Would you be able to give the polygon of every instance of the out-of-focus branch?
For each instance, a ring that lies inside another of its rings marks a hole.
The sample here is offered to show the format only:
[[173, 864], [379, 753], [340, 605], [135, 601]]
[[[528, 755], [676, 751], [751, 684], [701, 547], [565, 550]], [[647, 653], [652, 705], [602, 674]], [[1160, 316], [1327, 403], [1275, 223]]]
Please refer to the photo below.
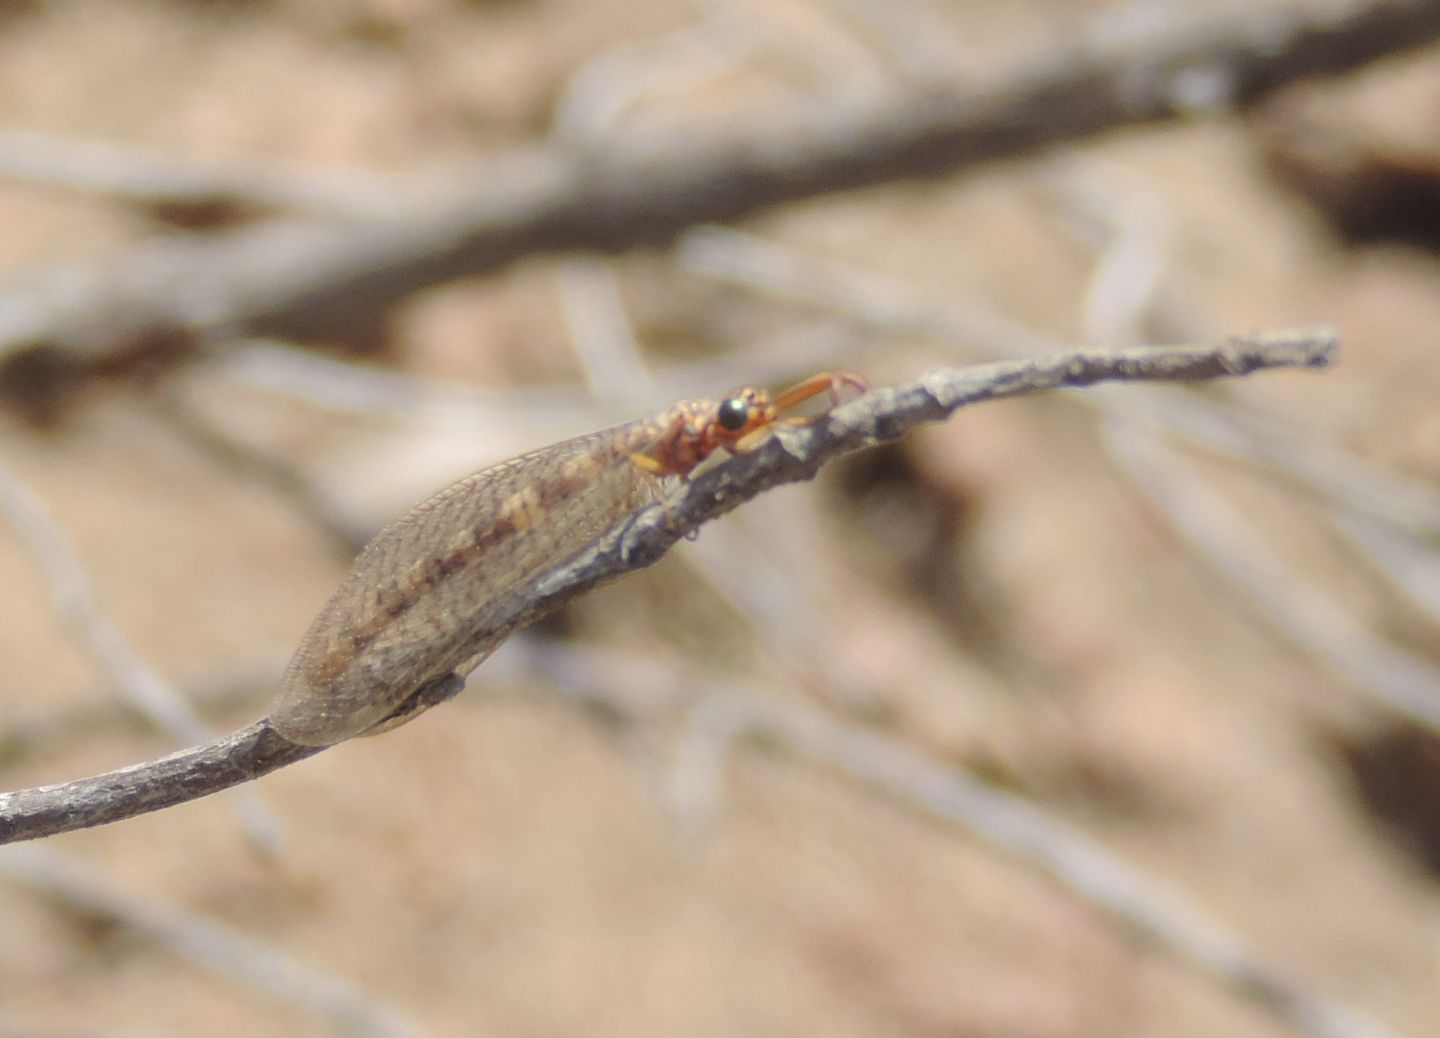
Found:
[[[1324, 367], [1333, 361], [1337, 343], [1333, 334], [1296, 332], [1233, 338], [1217, 345], [1070, 351], [1025, 361], [1008, 361], [964, 369], [940, 369], [912, 383], [872, 391], [805, 426], [779, 428], [769, 441], [702, 474], [665, 501], [653, 504], [620, 523], [589, 547], [543, 573], [531, 586], [516, 588], [495, 603], [492, 634], [512, 633], [587, 591], [655, 562], [678, 541], [771, 487], [811, 479], [824, 464], [845, 453], [899, 438], [921, 424], [943, 420], [966, 405], [1064, 387], [1082, 387], [1105, 381], [1198, 380], [1242, 375], [1273, 367]], [[0, 794], [0, 844], [116, 821], [197, 798], [253, 778], [318, 752], [317, 748], [291, 745], [262, 721], [243, 730], [160, 759], [74, 782]], [[442, 698], [454, 692], [436, 688]]]
[[355, 176], [312, 176], [261, 171], [239, 171], [117, 145], [32, 132], [0, 129], [0, 178], [109, 197], [148, 209], [160, 218], [184, 225], [208, 225], [219, 220], [255, 218], [287, 211], [347, 219], [374, 217], [394, 205], [396, 188]]
[[174, 806], [235, 786], [315, 754], [320, 748], [298, 746], [283, 739], [262, 722], [158, 759], [117, 769], [92, 778], [0, 794], [0, 844], [94, 826]]
[[[171, 685], [135, 649], [98, 606], [88, 574], [60, 528], [5, 469], [0, 466], [0, 514], [22, 534], [44, 575], [54, 604], [79, 645], [110, 680], [114, 688], [135, 711], [178, 742], [190, 742], [209, 738], [212, 732], [181, 693]], [[273, 851], [278, 839], [275, 823], [268, 808], [253, 792], [241, 791], [235, 807], [251, 843], [265, 854]]]
[[624, 132], [608, 147], [590, 150], [556, 143], [504, 163], [461, 196], [425, 210], [349, 227], [268, 224], [216, 238], [152, 244], [101, 268], [59, 271], [0, 295], [0, 383], [29, 377], [29, 389], [188, 350], [207, 339], [240, 334], [315, 340], [373, 340], [391, 307], [406, 295], [441, 282], [490, 271], [531, 254], [578, 250], [616, 251], [667, 244], [693, 224], [737, 219], [766, 207], [820, 194], [912, 178], [938, 177], [1108, 131], [1242, 106], [1300, 78], [1333, 75], [1440, 37], [1440, 0], [1331, 0], [1307, 5], [1233, 9], [1221, 18], [1208, 8], [1183, 11], [1145, 28], [1091, 33], [1037, 56], [988, 89], [934, 88], [857, 102], [806, 105], [726, 131]]
[[83, 913], [120, 924], [136, 934], [159, 943], [198, 968], [329, 1021], [340, 1034], [362, 1038], [400, 1038], [417, 1033], [414, 1027], [372, 996], [291, 958], [279, 949], [199, 915], [125, 894], [45, 846], [13, 847], [0, 854], [0, 876]]
[[1391, 1038], [1392, 1033], [1379, 1023], [1304, 986], [1248, 948], [1242, 938], [1209, 921], [1089, 837], [1026, 799], [984, 782], [960, 768], [938, 764], [907, 744], [870, 730], [836, 720], [817, 709], [730, 685], [590, 650], [527, 639], [525, 668], [578, 705], [641, 724], [660, 705], [672, 708], [679, 704], [665, 694], [679, 688], [693, 695], [686, 736], [678, 752], [672, 795], [683, 809], [715, 798], [731, 755], [749, 741], [759, 750], [806, 758], [853, 779], [910, 808], [941, 819], [1032, 868], [1125, 927], [1140, 941], [1174, 958], [1266, 1014], [1313, 1038]]
[[1166, 447], [1153, 427], [1113, 417], [1105, 427], [1110, 456], [1144, 489], [1147, 498], [1195, 551], [1260, 613], [1269, 625], [1365, 694], [1410, 720], [1440, 731], [1440, 667], [1376, 635], [1354, 621], [1320, 589], [1280, 562], [1240, 515], [1191, 473], [1185, 460]]

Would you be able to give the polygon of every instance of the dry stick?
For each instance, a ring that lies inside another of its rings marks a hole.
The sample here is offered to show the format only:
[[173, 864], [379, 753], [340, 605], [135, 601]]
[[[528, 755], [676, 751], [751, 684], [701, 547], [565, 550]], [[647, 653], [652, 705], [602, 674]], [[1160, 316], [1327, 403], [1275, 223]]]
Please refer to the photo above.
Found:
[[722, 7], [705, 12], [703, 20], [658, 37], [628, 41], [589, 57], [571, 74], [553, 106], [550, 119], [550, 137], [558, 145], [589, 146], [603, 141], [633, 106], [662, 83], [671, 91], [715, 79], [735, 70], [767, 35], [759, 20]]
[[234, 437], [188, 402], [181, 393], [164, 389], [151, 395], [149, 404], [158, 417], [167, 422], [193, 446], [204, 452], [214, 461], [232, 471], [281, 494], [316, 528], [347, 562], [362, 548], [373, 530], [363, 533], [359, 523], [352, 521], [317, 483], [307, 478], [299, 468], [278, 457], [267, 455]]
[[[1341, 535], [1352, 544], [1406, 602], [1435, 626], [1440, 627], [1440, 546], [1432, 539], [1424, 538], [1342, 501], [1329, 501], [1327, 510], [1331, 522]], [[1433, 686], [1440, 699], [1440, 680]]]
[[[334, 357], [278, 340], [244, 340], [233, 341], [224, 354], [210, 358], [197, 370], [208, 377], [303, 401], [306, 405], [328, 411], [417, 424], [443, 425], [474, 431], [478, 423], [491, 421], [505, 425], [522, 424], [526, 418], [553, 427], [584, 405], [588, 396], [577, 386], [525, 386], [487, 387]], [[824, 358], [806, 370], [818, 370], [827, 364]]]
[[737, 735], [746, 734], [841, 769], [862, 782], [946, 820], [959, 823], [980, 838], [1020, 858], [1129, 926], [1138, 938], [1164, 950], [1216, 980], [1269, 1015], [1313, 1038], [1385, 1038], [1394, 1032], [1346, 1007], [1319, 997], [1254, 957], [1241, 941], [1190, 912], [1078, 831], [1073, 831], [1025, 800], [950, 768], [935, 765], [890, 739], [839, 724], [810, 708], [783, 709], [748, 697], [725, 697], [708, 702]]
[[[1136, 938], [1175, 957], [1278, 1020], [1313, 1038], [1388, 1038], [1393, 1032], [1354, 1010], [1313, 993], [1257, 957], [1239, 939], [1195, 913], [1084, 834], [1018, 796], [992, 786], [956, 768], [936, 764], [905, 743], [838, 721], [809, 706], [776, 704], [773, 699], [732, 687], [706, 693], [693, 710], [689, 738], [709, 744], [701, 751], [711, 757], [699, 764], [712, 773], [692, 777], [703, 783], [717, 781], [721, 754], [739, 739], [748, 737], [761, 749], [819, 761], [900, 802], [952, 823], [1049, 877], [1060, 886], [1127, 926]], [[627, 714], [639, 711], [613, 684], [597, 684], [595, 675], [606, 672], [586, 649], [532, 648], [531, 661], [543, 676], [583, 703]], [[705, 687], [702, 681], [685, 683], [688, 688]]]
[[[1060, 349], [1063, 341], [981, 308], [954, 303], [935, 304], [868, 271], [803, 258], [770, 241], [741, 232], [710, 227], [689, 232], [678, 250], [682, 264], [691, 272], [838, 314], [869, 334], [923, 336], [967, 351], [1000, 356], [1038, 355]], [[1085, 400], [1105, 411], [1131, 414], [1143, 409], [1147, 419], [1192, 445], [1229, 453], [1279, 472], [1327, 497], [1424, 539], [1440, 537], [1440, 492], [1419, 480], [1406, 478], [1302, 435], [1282, 423], [1172, 389], [1156, 388], [1118, 398], [1092, 393]]]
[[676, 776], [678, 797], [704, 796], [720, 781], [724, 755], [742, 738], [761, 751], [807, 758], [845, 774], [903, 804], [938, 817], [1019, 860], [1129, 928], [1136, 938], [1169, 954], [1280, 1021], [1313, 1038], [1385, 1038], [1392, 1033], [1368, 1017], [1306, 989], [1248, 949], [1244, 941], [1196, 913], [1086, 835], [1020, 797], [979, 780], [962, 769], [938, 764], [903, 742], [837, 720], [810, 706], [777, 703], [773, 696], [620, 659], [613, 653], [531, 640], [525, 647], [525, 667], [579, 705], [638, 722], [656, 707], [656, 699], [636, 692], [647, 687], [671, 706], [667, 693], [677, 688], [700, 692], [690, 712], [685, 752], [677, 755], [677, 767], [690, 772]]
[[[17, 768], [33, 760], [50, 756], [62, 747], [73, 749], [81, 739], [153, 733], [153, 727], [128, 704], [115, 699], [107, 685], [86, 695], [81, 702], [47, 711], [43, 716], [22, 717], [0, 728], [0, 770]], [[233, 714], [242, 710], [248, 711], [272, 694], [275, 675], [283, 670], [288, 657], [273, 659], [268, 665], [258, 661], [245, 668], [186, 686], [182, 693], [202, 716]]]
[[0, 129], [0, 178], [112, 198], [174, 214], [214, 212], [259, 215], [288, 210], [329, 217], [372, 218], [393, 208], [398, 191], [395, 185], [361, 175], [315, 175], [254, 170], [243, 171], [138, 148], [34, 132]]
[[[1279, 632], [1323, 662], [1363, 694], [1411, 719], [1440, 731], [1440, 668], [1354, 624], [1317, 589], [1288, 573], [1214, 496], [1195, 487], [1188, 491], [1197, 500], [1182, 500], [1171, 460], [1147, 465], [1154, 475], [1141, 477], [1144, 438], [1160, 430], [1189, 444], [1227, 453], [1268, 469], [1313, 490], [1327, 501], [1339, 527], [1411, 601], [1431, 601], [1419, 585], [1436, 565], [1431, 542], [1440, 530], [1440, 493], [1418, 481], [1392, 473], [1263, 418], [1178, 389], [1153, 387], [1140, 392], [1096, 391], [1084, 400], [1128, 427], [1111, 453], [1187, 540], [1233, 584]], [[942, 307], [923, 303], [873, 277], [830, 264], [823, 268], [801, 261], [780, 247], [736, 231], [707, 228], [690, 232], [679, 253], [690, 270], [785, 298], [798, 299], [842, 314], [866, 328], [897, 334], [920, 334], [945, 341], [977, 343], [994, 352], [1024, 353], [1054, 348], [1055, 340], [993, 315], [952, 304]]]
[[0, 851], [0, 876], [92, 916], [117, 923], [165, 947], [195, 966], [329, 1021], [338, 1032], [350, 1038], [399, 1038], [417, 1033], [416, 1028], [370, 994], [294, 960], [275, 947], [216, 922], [185, 911], [121, 892], [103, 879], [79, 867], [47, 847], [37, 845]]
[[89, 575], [58, 524], [31, 497], [19, 480], [0, 466], [0, 518], [20, 533], [43, 575], [55, 609], [73, 633], [76, 641], [136, 712], [148, 719], [156, 728], [180, 740], [203, 739], [212, 733], [186, 700], [130, 644], [99, 607]]
[[133, 356], [190, 345], [199, 339], [241, 334], [309, 339], [373, 338], [391, 307], [405, 295], [440, 282], [490, 271], [532, 254], [585, 249], [612, 251], [667, 244], [695, 223], [733, 220], [780, 202], [909, 178], [936, 177], [1116, 129], [1247, 105], [1298, 79], [1339, 74], [1440, 37], [1440, 0], [1350, 0], [1277, 10], [1244, 6], [1220, 21], [1207, 6], [1201, 18], [1177, 16], [1120, 42], [1082, 39], [1038, 56], [999, 84], [986, 90], [938, 88], [843, 105], [807, 105], [729, 132], [627, 133], [613, 149], [583, 150], [553, 144], [512, 161], [459, 198], [427, 211], [349, 229], [269, 224], [208, 241], [149, 245], [102, 269], [64, 272], [0, 296], [0, 358], [49, 346], [59, 353], [24, 369], [51, 378], [113, 367]]
[[[405, 422], [413, 426], [429, 425], [488, 431], [499, 425], [517, 432], [530, 423], [551, 428], [575, 421], [576, 413], [594, 405], [594, 399], [579, 386], [484, 387], [323, 355], [312, 350], [268, 340], [245, 340], [197, 367], [204, 378], [263, 391], [330, 411]], [[669, 365], [656, 374], [657, 390], [648, 398], [694, 395], [698, 387], [793, 382], [809, 372], [847, 366], [873, 337], [824, 319], [753, 341], [716, 358], [688, 360]]]
[[[1159, 438], [1179, 415], [1206, 416], [1206, 407], [1191, 393], [1182, 401], [1137, 401], [1133, 393], [1124, 401], [1114, 395], [1104, 429], [1110, 455], [1182, 538], [1263, 616], [1271, 627], [1367, 695], [1413, 721], [1440, 730], [1440, 667], [1368, 630], [1317, 585], [1282, 564], [1253, 527]], [[1121, 212], [1120, 227], [1102, 253], [1100, 267], [1125, 266], [1119, 307], [1107, 306], [1111, 320], [1087, 320], [1085, 328], [1091, 337], [1127, 342], [1127, 331], [1141, 329], [1167, 267], [1155, 228], [1165, 222], [1135, 203], [1133, 192], [1125, 205], [1110, 204]], [[1398, 527], [1398, 510], [1388, 501], [1373, 515], [1335, 494], [1336, 483], [1328, 468], [1323, 469], [1329, 509], [1337, 526], [1403, 594], [1409, 586], [1421, 589], [1440, 572], [1434, 546]], [[1233, 419], [1219, 423], [1242, 437], [1260, 440], [1257, 430]], [[1098, 271], [1085, 309], [1093, 319], [1102, 315], [1093, 304], [1104, 277]], [[1113, 263], [1129, 254], [1136, 262]]]
[[[795, 652], [816, 636], [823, 625], [796, 623], [795, 613], [814, 612], [797, 600], [804, 598], [792, 579], [783, 579], [769, 566], [757, 566], [754, 546], [736, 535], [736, 527], [716, 528], [705, 541], [681, 545], [681, 557], [706, 584], [706, 594], [768, 633], [768, 652], [798, 673], [812, 673], [831, 689], [845, 688], [844, 678], [820, 653], [798, 660]], [[612, 262], [598, 257], [573, 257], [562, 262], [562, 292], [572, 340], [592, 395], [597, 401], [622, 402], [654, 389], [655, 380], [646, 366], [616, 283]], [[776, 602], [789, 598], [791, 609], [776, 608]]]
[[1411, 721], [1440, 731], [1440, 666], [1387, 642], [1350, 617], [1331, 597], [1280, 562], [1234, 508], [1187, 470], [1187, 463], [1161, 442], [1157, 429], [1143, 425], [1134, 433], [1128, 420], [1115, 416], [1104, 427], [1110, 456], [1142, 487], [1148, 499], [1201, 558], [1254, 606], [1268, 624], [1347, 682]]
[[[80, 646], [131, 707], [161, 731], [181, 742], [208, 738], [213, 733], [182, 694], [161, 676], [135, 649], [99, 607], [88, 573], [60, 528], [4, 468], [0, 466], [0, 517], [12, 524], [24, 538], [45, 579], [55, 607]], [[234, 807], [251, 844], [263, 853], [272, 853], [278, 841], [276, 825], [270, 811], [253, 791], [239, 791]]]
[[[1079, 387], [1105, 381], [1212, 379], [1277, 367], [1325, 367], [1335, 360], [1336, 337], [1324, 331], [1259, 334], [1233, 338], [1217, 345], [1070, 351], [1032, 360], [1004, 362], [964, 369], [941, 369], [911, 383], [873, 391], [807, 426], [780, 428], [770, 441], [701, 475], [668, 500], [642, 509], [585, 549], [541, 576], [534, 587], [515, 592], [496, 604], [496, 632], [513, 632], [584, 592], [657, 561], [674, 543], [767, 489], [812, 478], [823, 464], [842, 454], [895, 439], [923, 423], [939, 421], [967, 405], [1063, 387]], [[235, 733], [168, 756], [79, 781], [0, 794], [0, 844], [112, 822], [187, 801], [254, 778], [319, 751], [286, 742], [263, 720]], [[441, 681], [436, 695], [453, 694]]]

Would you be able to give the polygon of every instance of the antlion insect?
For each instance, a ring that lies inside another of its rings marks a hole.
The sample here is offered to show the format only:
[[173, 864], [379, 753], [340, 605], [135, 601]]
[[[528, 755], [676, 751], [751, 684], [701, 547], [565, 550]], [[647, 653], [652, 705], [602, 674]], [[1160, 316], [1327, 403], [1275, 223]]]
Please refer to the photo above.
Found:
[[849, 373], [820, 373], [776, 395], [748, 386], [717, 402], [687, 399], [660, 413], [548, 446], [486, 468], [444, 489], [380, 532], [363, 550], [302, 641], [269, 712], [269, 724], [286, 739], [304, 745], [326, 745], [395, 727], [452, 694], [511, 631], [497, 614], [497, 602], [533, 583], [545, 569], [576, 553], [661, 494], [661, 477], [685, 478], [717, 449], [739, 454], [756, 446], [785, 410], [827, 391], [837, 404], [846, 385], [864, 393], [866, 381]]

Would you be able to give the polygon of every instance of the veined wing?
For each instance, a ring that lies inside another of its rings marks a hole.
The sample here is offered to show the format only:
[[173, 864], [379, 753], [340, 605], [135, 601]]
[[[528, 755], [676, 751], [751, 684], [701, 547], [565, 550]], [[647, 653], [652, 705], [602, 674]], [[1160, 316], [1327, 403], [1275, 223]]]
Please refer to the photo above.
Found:
[[508, 633], [487, 622], [495, 600], [529, 584], [545, 569], [580, 550], [652, 498], [651, 488], [630, 460], [651, 434], [652, 422], [642, 419], [542, 448], [482, 470], [442, 490], [381, 531], [360, 553], [345, 579], [318, 616], [294, 656], [269, 715], [270, 724], [286, 739], [308, 745], [329, 745], [362, 733], [387, 717], [424, 683], [481, 659]]

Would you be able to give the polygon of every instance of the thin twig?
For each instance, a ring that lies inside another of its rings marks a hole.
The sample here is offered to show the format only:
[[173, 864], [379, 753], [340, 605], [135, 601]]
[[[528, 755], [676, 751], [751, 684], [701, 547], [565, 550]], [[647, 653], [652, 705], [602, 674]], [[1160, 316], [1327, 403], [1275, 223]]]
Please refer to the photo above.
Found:
[[1330, 502], [1328, 512], [1334, 527], [1390, 585], [1413, 608], [1433, 625], [1440, 627], [1440, 547], [1433, 538], [1421, 536], [1342, 502]]
[[525, 386], [485, 387], [331, 356], [276, 340], [239, 340], [223, 353], [206, 361], [196, 369], [207, 377], [295, 399], [322, 410], [413, 423], [454, 426], [469, 431], [486, 422], [515, 423], [530, 418], [541, 424], [552, 424], [586, 405], [586, 394], [577, 386]]
[[41, 133], [0, 128], [0, 178], [29, 182], [49, 187], [102, 195], [170, 214], [225, 212], [256, 217], [289, 210], [320, 216], [349, 219], [370, 218], [394, 208], [400, 193], [396, 186], [356, 175], [311, 175], [257, 170], [246, 172], [131, 147]]
[[[578, 385], [482, 387], [334, 357], [273, 341], [248, 340], [196, 368], [208, 378], [296, 400], [323, 410], [415, 424], [452, 426], [468, 432], [500, 426], [524, 430], [527, 424], [554, 429], [594, 405], [593, 399]], [[766, 384], [796, 380], [821, 368], [832, 367], [857, 354], [871, 337], [824, 319], [801, 329], [761, 338], [717, 357], [669, 364], [655, 375], [658, 396], [672, 399], [695, 394], [702, 387], [748, 383]]]
[[[98, 605], [88, 573], [62, 531], [14, 477], [0, 467], [0, 512], [22, 534], [48, 585], [52, 601], [76, 640], [133, 710], [158, 729], [180, 742], [195, 742], [212, 737], [213, 732], [179, 691], [139, 654]], [[278, 827], [268, 808], [253, 791], [240, 791], [233, 807], [251, 843], [264, 854], [272, 853], [278, 842]]]
[[986, 784], [958, 770], [931, 763], [904, 746], [863, 730], [843, 726], [814, 710], [729, 698], [711, 702], [733, 730], [837, 767], [861, 781], [939, 817], [960, 824], [974, 835], [1022, 860], [1127, 925], [1135, 935], [1212, 978], [1269, 1015], [1313, 1038], [1383, 1038], [1393, 1032], [1349, 1009], [1314, 994], [1253, 956], [1241, 941], [1181, 906], [1172, 895], [1164, 894], [1093, 841], [1016, 796]]
[[375, 530], [363, 531], [316, 482], [306, 477], [300, 469], [281, 458], [270, 456], [236, 438], [191, 406], [180, 392], [163, 390], [152, 395], [151, 406], [156, 415], [170, 424], [193, 445], [233, 472], [272, 489], [289, 501], [334, 547], [337, 553], [348, 560], [362, 547]]
[[7, 470], [0, 468], [0, 512], [22, 537], [41, 570], [55, 608], [80, 645], [136, 712], [149, 720], [154, 727], [186, 742], [204, 739], [212, 733], [185, 700], [131, 646], [98, 605], [88, 573], [58, 525]]
[[127, 766], [88, 779], [0, 794], [0, 844], [89, 827], [181, 804], [238, 785], [315, 754], [319, 748], [298, 746], [285, 741], [262, 721], [202, 744], [154, 760]]
[[[697, 696], [685, 736], [673, 793], [691, 813], [684, 821], [693, 823], [695, 807], [707, 808], [723, 780], [725, 755], [747, 737], [755, 747], [811, 758], [909, 806], [939, 817], [1018, 859], [1125, 926], [1140, 939], [1170, 955], [1276, 1019], [1314, 1038], [1380, 1038], [1392, 1032], [1354, 1011], [1311, 992], [1253, 954], [1239, 938], [1203, 918], [1085, 835], [1021, 797], [997, 788], [957, 768], [937, 764], [901, 742], [834, 719], [810, 706], [787, 704], [734, 687], [714, 688]], [[572, 647], [530, 645], [527, 655], [530, 669], [583, 705], [600, 706], [628, 717], [654, 710], [655, 700], [636, 697], [634, 686], [648, 684], [638, 667], [621, 665], [624, 681], [597, 680], [597, 675], [617, 673], [614, 658]], [[648, 683], [662, 688], [704, 689], [706, 681], [670, 674], [668, 682], [652, 677]]]
[[550, 136], [557, 145], [591, 146], [604, 140], [632, 107], [658, 87], [674, 90], [683, 85], [698, 83], [733, 70], [751, 53], [760, 34], [753, 21], [726, 9], [708, 13], [703, 21], [655, 39], [623, 43], [591, 57], [572, 73], [553, 108]]
[[[929, 337], [966, 357], [1027, 357], [1063, 348], [1065, 342], [986, 309], [950, 300], [942, 304], [920, 298], [909, 288], [866, 271], [833, 262], [821, 263], [754, 235], [728, 229], [700, 228], [687, 234], [678, 251], [682, 264], [692, 272], [773, 296], [823, 308], [875, 334]], [[1440, 491], [1422, 481], [1391, 472], [1342, 449], [1331, 447], [1254, 411], [1243, 411], [1208, 398], [1168, 387], [1147, 387], [1115, 395], [1104, 391], [1084, 395], [1085, 402], [1106, 413], [1133, 416], [1142, 411], [1147, 421], [1192, 445], [1229, 453], [1280, 473], [1326, 497], [1425, 539], [1440, 536]]]
[[14, 847], [0, 853], [0, 875], [79, 910], [119, 924], [172, 950], [189, 962], [329, 1021], [341, 1034], [366, 1038], [399, 1038], [416, 1032], [391, 1009], [378, 1003], [372, 996], [289, 958], [278, 949], [199, 916], [122, 893], [44, 846]]
[[[1440, 667], [1381, 638], [1347, 616], [1344, 609], [1312, 582], [1285, 566], [1244, 516], [1228, 506], [1161, 439], [1164, 430], [1187, 417], [1204, 419], [1208, 405], [1188, 398], [1182, 406], [1162, 407], [1143, 399], [1128, 409], [1115, 397], [1104, 430], [1110, 454], [1179, 536], [1263, 615], [1269, 625], [1371, 697], [1412, 720], [1440, 730]], [[1166, 263], [1154, 227], [1165, 224], [1130, 193], [1125, 204], [1106, 196], [1116, 230], [1107, 246], [1099, 250], [1100, 268], [1125, 267], [1121, 293], [1107, 305], [1096, 306], [1096, 297], [1106, 293], [1103, 274], [1098, 271], [1087, 300], [1085, 328], [1090, 334], [1137, 335], [1155, 304]], [[1339, 527], [1403, 593], [1413, 588], [1410, 599], [1437, 601], [1427, 581], [1440, 567], [1432, 547], [1399, 526], [1388, 500], [1380, 513], [1371, 515], [1339, 493], [1342, 486], [1328, 466], [1322, 470], [1331, 513]], [[1221, 426], [1254, 440], [1264, 439], [1239, 421], [1220, 422]]]
[[[914, 382], [871, 392], [806, 426], [780, 428], [769, 441], [697, 477], [673, 497], [643, 509], [579, 553], [541, 575], [533, 587], [518, 590], [495, 604], [493, 635], [518, 630], [580, 594], [657, 561], [672, 545], [767, 489], [812, 478], [823, 464], [845, 453], [895, 439], [923, 423], [940, 421], [967, 405], [1064, 387], [1082, 387], [1105, 381], [1196, 380], [1240, 375], [1273, 367], [1324, 367], [1335, 360], [1336, 336], [1327, 332], [1294, 332], [1236, 337], [1218, 345], [1070, 351], [1032, 360], [936, 371]], [[0, 794], [0, 844], [114, 821], [203, 796], [312, 755], [317, 749], [289, 744], [264, 722], [170, 756], [75, 782]]]
[[[153, 732], [153, 725], [135, 713], [132, 707], [97, 688], [80, 702], [64, 707], [52, 707], [37, 716], [16, 718], [0, 729], [0, 768], [14, 768], [28, 761], [52, 755], [62, 747], [72, 748], [87, 738], [114, 736], [117, 732], [129, 735]], [[231, 715], [258, 707], [271, 694], [274, 677], [286, 664], [287, 657], [274, 659], [268, 664], [258, 662], [245, 669], [187, 686], [181, 694], [203, 715]]]
[[1114, 416], [1104, 428], [1110, 456], [1135, 480], [1177, 533], [1261, 615], [1270, 626], [1360, 691], [1411, 720], [1440, 731], [1440, 667], [1381, 639], [1350, 618], [1330, 597], [1282, 563], [1236, 511], [1185, 469], [1185, 460], [1165, 446], [1153, 428], [1131, 436], [1131, 423]]
[[629, 409], [654, 386], [654, 379], [646, 362], [624, 302], [614, 266], [608, 259], [590, 256], [568, 258], [560, 267], [561, 303], [573, 346], [591, 398], [598, 404]]
[[52, 378], [82, 377], [233, 334], [332, 341], [373, 339], [400, 298], [438, 283], [487, 272], [533, 254], [583, 250], [616, 251], [667, 244], [696, 223], [730, 221], [780, 203], [897, 180], [940, 177], [1113, 130], [1245, 106], [1298, 79], [1336, 75], [1440, 36], [1440, 0], [1330, 0], [1324, 4], [1236, 7], [1221, 18], [1207, 7], [1120, 39], [1079, 37], [1034, 58], [992, 87], [976, 90], [948, 86], [847, 103], [813, 103], [727, 130], [621, 132], [614, 146], [592, 151], [555, 144], [493, 164], [492, 173], [468, 192], [425, 211], [350, 228], [269, 224], [214, 239], [150, 244], [101, 269], [55, 271], [38, 282], [0, 295], [0, 358], [49, 350], [46, 363], [24, 367]]

